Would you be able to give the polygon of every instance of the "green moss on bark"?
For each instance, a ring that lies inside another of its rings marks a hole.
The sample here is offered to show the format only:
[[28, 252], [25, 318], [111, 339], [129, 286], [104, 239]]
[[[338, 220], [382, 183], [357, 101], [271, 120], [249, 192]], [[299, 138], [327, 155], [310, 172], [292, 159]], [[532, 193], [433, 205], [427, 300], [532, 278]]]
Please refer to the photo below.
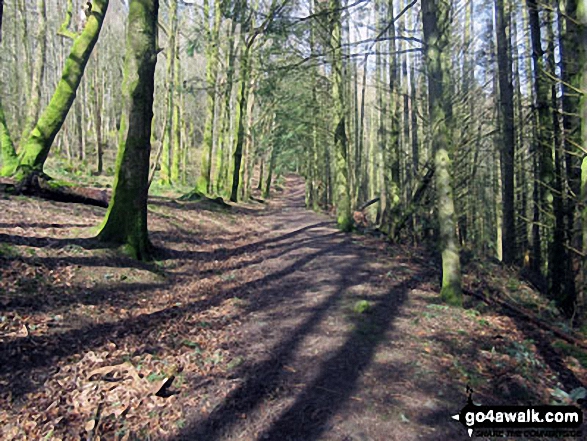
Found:
[[1, 98], [0, 99], [0, 158], [2, 161], [2, 167], [0, 171], [0, 175], [5, 176], [13, 174], [18, 164], [18, 160], [13, 142], [8, 128], [6, 122], [3, 108]]
[[120, 131], [120, 139], [112, 197], [98, 237], [101, 241], [125, 246], [132, 256], [141, 260], [149, 260], [151, 256], [152, 246], [149, 240], [147, 226], [147, 209], [151, 124], [153, 113], [154, 76], [156, 63], [158, 0], [130, 0], [123, 87], [125, 105]]
[[66, 61], [61, 78], [49, 103], [41, 115], [24, 146], [23, 150], [19, 156], [19, 168], [22, 174], [29, 170], [42, 171], [44, 164], [54, 140], [62, 126], [76, 96], [76, 92], [83, 76], [84, 70], [93, 49], [98, 39], [108, 5], [109, 0], [94, 0], [91, 14], [88, 18], [85, 27], [79, 36], [75, 39], [69, 56]]
[[450, 12], [446, 4], [439, 0], [422, 0], [423, 28], [424, 38], [426, 45], [426, 63], [428, 75], [430, 124], [432, 128], [432, 147], [434, 152], [435, 178], [437, 197], [437, 207], [439, 230], [439, 244], [442, 257], [442, 276], [441, 297], [449, 304], [458, 306], [462, 305], [461, 273], [458, 244], [456, 234], [455, 211], [451, 177], [451, 162], [449, 157], [451, 116], [450, 99], [446, 94], [449, 81], [446, 75], [446, 70], [449, 60], [447, 52], [448, 46], [448, 37], [446, 33]]
[[330, 0], [330, 9], [335, 12], [332, 13], [330, 44], [333, 51], [332, 66], [332, 94], [335, 108], [333, 114], [335, 169], [336, 178], [335, 185], [335, 201], [338, 227], [343, 231], [351, 231], [353, 224], [353, 219], [351, 214], [350, 197], [350, 193], [348, 184], [347, 139], [345, 124], [345, 115], [344, 92], [342, 57], [341, 43], [342, 41], [341, 22], [341, 5], [340, 0]]

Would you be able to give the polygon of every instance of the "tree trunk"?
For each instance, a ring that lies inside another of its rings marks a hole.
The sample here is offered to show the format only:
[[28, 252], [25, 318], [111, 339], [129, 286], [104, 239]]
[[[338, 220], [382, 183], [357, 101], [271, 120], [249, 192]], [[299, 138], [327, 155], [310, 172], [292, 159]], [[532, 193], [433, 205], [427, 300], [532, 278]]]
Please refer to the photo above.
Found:
[[38, 0], [37, 4], [38, 12], [38, 17], [36, 43], [37, 44], [34, 56], [34, 61], [32, 74], [30, 95], [26, 105], [27, 107], [25, 121], [20, 140], [25, 141], [31, 133], [39, 114], [42, 87], [42, 83], [45, 67], [47, 42], [46, 40], [47, 28], [46, 5], [45, 0]]
[[516, 256], [515, 207], [514, 200], [514, 172], [515, 136], [513, 91], [512, 76], [512, 61], [510, 52], [511, 42], [509, 30], [510, 26], [510, 14], [508, 0], [495, 0], [497, 48], [497, 59], [499, 74], [499, 102], [501, 130], [501, 147], [500, 151], [502, 184], [502, 259], [505, 264], [513, 264]]
[[332, 51], [332, 95], [334, 103], [333, 115], [334, 149], [335, 158], [334, 163], [336, 178], [335, 202], [338, 227], [343, 231], [351, 231], [353, 224], [353, 219], [351, 214], [350, 197], [348, 182], [347, 141], [345, 115], [344, 89], [341, 41], [341, 0], [330, 0], [329, 5], [331, 14], [330, 31], [330, 47]]
[[386, 136], [390, 139], [389, 148], [384, 151], [384, 176], [388, 176], [386, 185], [388, 197], [387, 204], [387, 213], [384, 213], [384, 221], [388, 226], [390, 237], [395, 237], [394, 229], [398, 216], [398, 207], [400, 203], [400, 148], [401, 144], [400, 131], [400, 110], [399, 91], [400, 87], [399, 68], [396, 51], [396, 31], [393, 4], [393, 0], [389, 1], [387, 19], [389, 23], [389, 50], [390, 54], [389, 85], [388, 95], [389, 99], [388, 105], [390, 116], [390, 133]]
[[12, 139], [5, 118], [1, 97], [0, 98], [0, 158], [2, 161], [2, 168], [0, 171], [0, 176], [7, 176], [18, 164], [18, 159]]
[[272, 182], [273, 175], [276, 163], [278, 150], [276, 145], [273, 145], [271, 149], [269, 167], [265, 183], [265, 188], [262, 195], [263, 199], [269, 199]]
[[236, 137], [235, 150], [233, 156], [233, 163], [234, 163], [230, 199], [233, 203], [238, 201], [238, 191], [240, 183], [240, 172], [242, 160], [245, 131], [245, 123], [246, 119], [250, 69], [250, 53], [252, 42], [244, 43], [244, 38], [241, 40], [244, 45], [240, 65], [240, 87], [238, 96], [235, 120], [236, 130]]
[[208, 35], [206, 53], [206, 80], [207, 106], [201, 157], [201, 165], [199, 175], [196, 184], [196, 190], [201, 193], [208, 194], [212, 192], [211, 179], [211, 161], [213, 150], [216, 107], [216, 98], [217, 94], [216, 87], [218, 74], [219, 56], [219, 35], [221, 20], [221, 2], [216, 0], [214, 6], [214, 22], [211, 30], [209, 27], [210, 15], [209, 0], [204, 0], [204, 14], [206, 21], [206, 31]]
[[101, 85], [99, 81], [99, 75], [100, 69], [98, 65], [98, 57], [95, 55], [95, 63], [92, 80], [91, 89], [91, 93], [92, 109], [94, 117], [94, 122], [96, 141], [96, 171], [97, 175], [101, 175], [103, 171], [103, 146], [102, 121], [103, 95]]
[[533, 253], [533, 267], [536, 272], [541, 272], [540, 264], [542, 260], [541, 251], [541, 233], [537, 223], [547, 224], [547, 216], [540, 216], [541, 213], [552, 213], [552, 202], [553, 198], [551, 190], [554, 180], [552, 154], [552, 141], [550, 129], [552, 122], [549, 106], [549, 86], [546, 80], [546, 71], [544, 65], [540, 26], [539, 7], [536, 0], [527, 0], [532, 52], [534, 99], [534, 106], [537, 111], [537, 130], [534, 147], [539, 175], [537, 190], [537, 196], [540, 206], [535, 208], [535, 214], [533, 234], [533, 242], [534, 246]]
[[109, 0], [94, 0], [92, 11], [81, 34], [75, 39], [69, 55], [65, 63], [62, 76], [49, 103], [41, 115], [24, 146], [23, 150], [19, 156], [19, 162], [16, 169], [6, 170], [3, 175], [14, 175], [20, 180], [33, 171], [41, 172], [53, 142], [63, 124], [75, 98], [77, 89], [80, 83], [88, 60], [99, 35], [108, 5]]
[[449, 25], [450, 14], [449, 7], [441, 0], [422, 0], [422, 15], [426, 62], [428, 77], [430, 123], [432, 131], [432, 144], [435, 166], [435, 179], [437, 195], [437, 206], [440, 237], [440, 248], [442, 256], [442, 280], [441, 297], [448, 303], [454, 305], [462, 305], [461, 273], [459, 251], [455, 228], [455, 220], [454, 203], [451, 178], [451, 164], [449, 156], [449, 149], [448, 126], [451, 122], [446, 120], [448, 116], [445, 107], [451, 98], [445, 95], [445, 85], [447, 85], [446, 70], [450, 60], [446, 51], [448, 44], [446, 31]]
[[222, 123], [217, 142], [216, 169], [216, 174], [215, 189], [217, 193], [223, 193], [226, 182], [225, 176], [227, 168], [227, 162], [225, 158], [226, 153], [230, 151], [230, 129], [231, 101], [233, 85], [235, 57], [235, 50], [234, 37], [236, 29], [236, 20], [233, 20], [229, 29], [228, 42], [226, 78], [226, 89], [224, 92], [224, 99], [223, 108], [220, 110], [222, 115]]
[[182, 84], [180, 58], [180, 51], [179, 32], [178, 32], [175, 39], [173, 82], [174, 86], [173, 91], [174, 96], [173, 103], [172, 137], [171, 181], [175, 184], [179, 184], [180, 178], [180, 169], [182, 141], [181, 134], [181, 125], [182, 93]]
[[173, 134], [174, 91], [175, 86], [174, 81], [175, 47], [175, 41], [178, 36], [178, 14], [177, 12], [178, 0], [170, 0], [169, 18], [170, 24], [169, 36], [167, 41], [166, 64], [167, 93], [166, 112], [167, 113], [166, 124], [164, 128], [165, 134], [163, 138], [161, 166], [160, 167], [160, 181], [161, 185], [168, 186], [172, 184], [171, 179], [171, 150]]
[[[561, 127], [559, 104], [557, 96], [557, 85], [552, 81], [550, 94], [554, 157], [553, 202], [554, 224], [552, 239], [549, 248], [549, 262], [548, 267], [550, 287], [549, 294], [568, 317], [572, 316], [574, 310], [575, 296], [575, 288], [572, 274], [567, 273], [567, 267], [568, 257], [565, 230], [565, 203], [563, 189], [562, 150]], [[546, 15], [547, 24], [547, 51], [548, 69], [552, 77], [556, 76], [555, 45], [553, 14], [549, 10]]]
[[[582, 248], [583, 252], [582, 261], [582, 266], [581, 285], [579, 302], [581, 306], [585, 307], [587, 288], [587, 157], [584, 153], [581, 168], [581, 191], [580, 195], [582, 204], [581, 219]], [[580, 111], [581, 121], [582, 151], [587, 153], [587, 94], [583, 93]], [[582, 26], [582, 30], [579, 39], [583, 47], [587, 47], [587, 5], [583, 1], [578, 8], [577, 16]], [[579, 69], [582, 77], [581, 84], [582, 91], [587, 91], [587, 56], [583, 55], [582, 64]], [[586, 313], [583, 309], [582, 314]]]
[[147, 222], [147, 209], [151, 124], [153, 113], [154, 77], [157, 56], [157, 32], [158, 0], [130, 0], [123, 85], [123, 92], [125, 103], [125, 110], [122, 116], [116, 172], [112, 196], [98, 239], [104, 242], [125, 245], [133, 256], [143, 261], [151, 258], [151, 245], [148, 237]]

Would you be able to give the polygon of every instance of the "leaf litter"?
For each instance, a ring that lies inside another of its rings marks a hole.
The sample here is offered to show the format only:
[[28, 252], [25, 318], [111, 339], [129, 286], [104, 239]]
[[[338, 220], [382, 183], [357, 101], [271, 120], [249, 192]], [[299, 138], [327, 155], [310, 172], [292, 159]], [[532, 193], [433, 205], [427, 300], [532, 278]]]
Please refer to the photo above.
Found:
[[[372, 264], [360, 281], [348, 280], [340, 299], [327, 306], [328, 320], [312, 321], [333, 288], [329, 266], [344, 264], [344, 257], [323, 257], [325, 264], [311, 256], [325, 243], [343, 240], [331, 230], [324, 231], [325, 240], [308, 234], [303, 239], [280, 232], [327, 222], [327, 218], [291, 208], [291, 193], [298, 191], [299, 181], [289, 180], [286, 192], [265, 208], [250, 204], [224, 212], [193, 203], [170, 203], [161, 197], [152, 201], [149, 225], [152, 240], [160, 249], [153, 264], [138, 264], [115, 251], [94, 248], [90, 240], [104, 213], [100, 209], [31, 199], [4, 199], [0, 220], [0, 438], [8, 440], [43, 439], [188, 439], [192, 425], [209, 434], [221, 425], [217, 439], [267, 439], [280, 428], [294, 435], [296, 417], [286, 418], [299, 400], [306, 400], [302, 410], [308, 430], [324, 439], [439, 439], [462, 434], [448, 419], [426, 420], [421, 414], [458, 411], [464, 402], [466, 384], [474, 388], [478, 402], [509, 404], [530, 400], [542, 404], [572, 400], [587, 380], [585, 368], [575, 357], [545, 342], [550, 336], [529, 328], [516, 318], [468, 298], [465, 311], [439, 305], [434, 284], [437, 266], [427, 250], [389, 244], [367, 234], [355, 236], [345, 252], [365, 252]], [[392, 326], [380, 311], [386, 290], [409, 280], [407, 298], [387, 306], [396, 310]], [[495, 286], [507, 286], [513, 275], [471, 267], [465, 281], [471, 287], [479, 278]], [[302, 324], [314, 337], [300, 340], [295, 355], [280, 345], [293, 339]], [[515, 294], [528, 304], [532, 288], [515, 286]], [[353, 391], [345, 402], [344, 381]], [[303, 285], [304, 296], [297, 297], [296, 283]], [[288, 282], [288, 268], [300, 278]], [[346, 346], [353, 349], [347, 353], [337, 352]], [[547, 305], [538, 309], [551, 315]], [[358, 303], [370, 307], [353, 310]], [[330, 374], [322, 379], [321, 369]]]

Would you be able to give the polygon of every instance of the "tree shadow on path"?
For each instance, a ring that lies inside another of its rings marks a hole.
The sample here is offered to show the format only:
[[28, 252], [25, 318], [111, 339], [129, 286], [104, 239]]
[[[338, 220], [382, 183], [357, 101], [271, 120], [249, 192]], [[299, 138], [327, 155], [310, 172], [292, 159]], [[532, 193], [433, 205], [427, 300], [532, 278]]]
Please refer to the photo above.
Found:
[[[258, 439], [267, 440], [315, 440], [329, 427], [328, 421], [345, 403], [351, 396], [363, 372], [371, 362], [378, 346], [392, 326], [393, 321], [407, 297], [409, 290], [421, 283], [422, 274], [416, 275], [394, 286], [375, 301], [367, 317], [356, 317], [353, 329], [340, 347], [327, 359], [314, 358], [313, 364], [321, 364], [317, 375], [298, 395], [295, 401]], [[367, 282], [373, 274], [365, 272], [352, 280], [346, 276], [361, 273], [359, 263], [353, 260], [352, 264], [340, 268], [341, 280], [335, 291], [314, 307], [313, 312], [273, 349], [269, 358], [247, 368], [244, 375], [248, 378], [236, 389], [206, 418], [197, 419], [181, 431], [174, 440], [203, 440], [212, 441], [221, 438], [241, 421], [241, 417], [255, 412], [267, 400], [280, 390], [282, 385], [287, 379], [287, 372], [283, 369], [293, 358], [305, 339], [314, 333], [322, 321], [329, 317], [349, 287]]]

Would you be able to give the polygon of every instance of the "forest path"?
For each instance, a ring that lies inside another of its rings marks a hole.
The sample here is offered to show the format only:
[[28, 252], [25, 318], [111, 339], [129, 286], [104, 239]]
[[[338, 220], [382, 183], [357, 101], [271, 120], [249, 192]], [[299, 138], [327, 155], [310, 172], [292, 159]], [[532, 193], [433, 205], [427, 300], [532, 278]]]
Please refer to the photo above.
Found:
[[[226, 209], [205, 201], [185, 202], [175, 200], [176, 194], [149, 198], [149, 231], [159, 251], [153, 264], [138, 263], [115, 250], [97, 248], [91, 239], [105, 214], [102, 208], [4, 195], [0, 212], [0, 439], [105, 439], [154, 440], [391, 441], [469, 439], [462, 425], [449, 418], [465, 405], [467, 383], [475, 389], [475, 399], [486, 404], [550, 403], [555, 389], [570, 390], [587, 382], [587, 371], [553, 347], [552, 335], [542, 335], [526, 323], [467, 298], [469, 310], [449, 307], [440, 302], [437, 286], [439, 264], [424, 250], [385, 242], [378, 237], [338, 232], [331, 217], [305, 210], [303, 181], [290, 175], [283, 190], [266, 204], [242, 204]], [[498, 267], [485, 264], [497, 276], [493, 283], [501, 287], [513, 280]], [[172, 374], [175, 378], [168, 390], [160, 384]], [[467, 277], [469, 285], [479, 282], [479, 276]], [[518, 292], [529, 289], [517, 283]]]
[[178, 439], [195, 440], [236, 439], [257, 440], [385, 440], [440, 439], [442, 431], [448, 437], [465, 433], [447, 417], [461, 408], [460, 401], [444, 401], [446, 393], [435, 380], [443, 368], [424, 359], [426, 353], [412, 337], [420, 330], [417, 317], [420, 313], [412, 303], [434, 302], [436, 294], [430, 290], [430, 278], [436, 271], [418, 256], [397, 248], [393, 251], [379, 240], [340, 232], [331, 218], [305, 209], [303, 180], [289, 176], [283, 194], [275, 199], [267, 210], [257, 214], [257, 220], [266, 228], [265, 239], [246, 246], [258, 259], [246, 269], [262, 276], [244, 295], [250, 310], [241, 316], [242, 332], [238, 352], [247, 362], [240, 370], [234, 389], [218, 403], [212, 403], [213, 413], [193, 417]]

